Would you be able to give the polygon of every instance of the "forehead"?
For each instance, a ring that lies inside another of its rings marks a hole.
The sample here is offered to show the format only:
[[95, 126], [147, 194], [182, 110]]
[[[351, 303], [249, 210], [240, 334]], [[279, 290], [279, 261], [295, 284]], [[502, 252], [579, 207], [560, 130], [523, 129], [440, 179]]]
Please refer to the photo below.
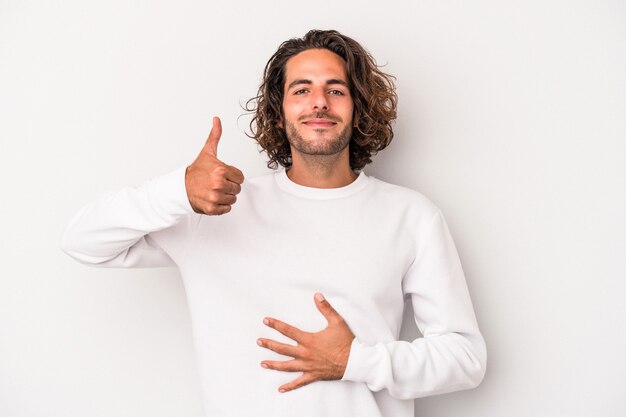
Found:
[[347, 82], [347, 72], [345, 60], [333, 52], [326, 49], [310, 49], [299, 53], [289, 59], [286, 64], [285, 86], [297, 79], [307, 79], [324, 81], [328, 79], [339, 79]]

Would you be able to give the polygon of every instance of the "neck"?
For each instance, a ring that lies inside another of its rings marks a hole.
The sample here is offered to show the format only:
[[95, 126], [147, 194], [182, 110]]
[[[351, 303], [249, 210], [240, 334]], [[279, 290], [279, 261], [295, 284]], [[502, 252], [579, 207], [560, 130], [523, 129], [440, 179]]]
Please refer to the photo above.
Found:
[[353, 182], [358, 176], [350, 167], [348, 153], [344, 152], [334, 155], [303, 155], [296, 152], [292, 152], [292, 165], [287, 172], [289, 179], [300, 185], [316, 188], [338, 188], [346, 186]]

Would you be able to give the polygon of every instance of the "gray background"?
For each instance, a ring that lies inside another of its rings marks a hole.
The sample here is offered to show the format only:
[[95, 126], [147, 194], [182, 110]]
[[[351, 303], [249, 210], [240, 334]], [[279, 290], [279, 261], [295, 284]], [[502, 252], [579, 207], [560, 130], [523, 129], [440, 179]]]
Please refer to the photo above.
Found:
[[[298, 2], [279, 0], [263, 2], [0, 1], [0, 232], [0, 416], [201, 416], [202, 410], [187, 308], [180, 278], [175, 270], [97, 270], [78, 265], [59, 251], [58, 244], [64, 225], [83, 204], [105, 191], [136, 184], [191, 162], [205, 141], [214, 114], [222, 117], [224, 128], [219, 157], [243, 170], [248, 177], [265, 173], [264, 158], [243, 132], [250, 118], [240, 117], [240, 104], [255, 93], [264, 64], [280, 42], [312, 28], [335, 28], [361, 41], [397, 80], [400, 102], [395, 141], [366, 172], [385, 180], [414, 188], [429, 196], [445, 213], [462, 259], [478, 318], [490, 350], [486, 381], [476, 390], [416, 400], [416, 415], [432, 417], [625, 416], [625, 320], [626, 236], [626, 7], [623, 1], [390, 1]], [[404, 334], [412, 337], [416, 331], [409, 323]]]

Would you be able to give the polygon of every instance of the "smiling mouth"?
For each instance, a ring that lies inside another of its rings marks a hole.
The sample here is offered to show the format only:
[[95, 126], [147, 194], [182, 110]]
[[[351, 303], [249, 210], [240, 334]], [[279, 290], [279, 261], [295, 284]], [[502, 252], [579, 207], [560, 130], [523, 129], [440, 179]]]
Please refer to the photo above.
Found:
[[327, 119], [315, 118], [317, 119], [312, 119], [302, 122], [307, 126], [316, 128], [320, 128], [331, 127], [337, 124], [337, 122]]

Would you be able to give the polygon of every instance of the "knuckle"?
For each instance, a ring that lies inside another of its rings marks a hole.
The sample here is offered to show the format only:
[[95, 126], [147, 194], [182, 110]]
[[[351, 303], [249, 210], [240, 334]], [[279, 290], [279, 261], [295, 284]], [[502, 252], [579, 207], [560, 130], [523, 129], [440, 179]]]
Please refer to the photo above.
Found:
[[220, 215], [228, 213], [231, 209], [232, 208], [228, 205], [224, 205], [216, 203], [209, 203], [206, 207], [205, 214], [214, 215]]
[[288, 337], [293, 340], [297, 340], [298, 338], [296, 332], [294, 332], [292, 328], [288, 327], [284, 327], [283, 330], [281, 330], [282, 333]]
[[211, 188], [215, 191], [216, 191], [220, 193], [224, 193], [228, 189], [227, 182], [223, 177], [218, 177], [213, 181], [212, 186]]
[[211, 188], [214, 190], [218, 190], [220, 191], [224, 189], [224, 185], [225, 181], [222, 177], [218, 176], [216, 176], [213, 180], [211, 184]]
[[218, 214], [218, 208], [217, 204], [211, 203], [210, 203], [206, 205], [206, 207], [205, 212], [208, 214]]
[[313, 340], [313, 336], [311, 334], [307, 333], [302, 333], [299, 338], [301, 342], [302, 345], [309, 346]]
[[277, 362], [276, 365], [275, 370], [284, 371], [289, 371], [289, 366], [287, 363], [283, 362]]
[[215, 203], [218, 201], [219, 197], [219, 193], [216, 191], [209, 191], [207, 194], [207, 199], [213, 206], [217, 205]]
[[312, 359], [312, 353], [307, 349], [299, 347], [299, 348], [297, 351], [299, 357], [303, 359], [308, 360]]
[[220, 177], [224, 177], [225, 176], [227, 172], [227, 168], [221, 164], [214, 169], [214, 173]]

